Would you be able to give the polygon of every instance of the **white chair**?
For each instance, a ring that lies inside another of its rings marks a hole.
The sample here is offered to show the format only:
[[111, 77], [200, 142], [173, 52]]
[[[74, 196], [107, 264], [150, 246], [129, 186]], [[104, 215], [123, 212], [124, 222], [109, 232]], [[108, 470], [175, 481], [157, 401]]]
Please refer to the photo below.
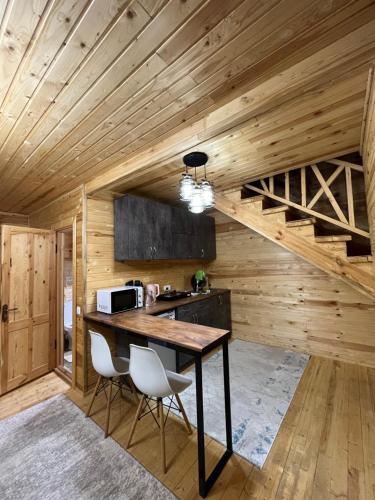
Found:
[[[182, 413], [189, 435], [192, 431], [190, 425], [179, 395], [183, 391], [192, 384], [191, 379], [185, 376], [165, 369], [157, 353], [153, 349], [130, 344], [130, 375], [135, 385], [142, 395], [133, 423], [128, 440], [127, 447], [130, 447], [131, 441], [138, 421], [150, 412], [160, 429], [161, 447], [162, 467], [164, 474], [166, 470], [165, 437], [164, 430], [165, 426], [163, 398], [169, 398], [167, 418], [171, 407]], [[150, 406], [150, 401], [156, 400], [157, 405], [153, 407]], [[159, 422], [154, 415], [154, 410], [157, 410], [157, 415]], [[177, 405], [174, 404], [173, 397], [176, 397]], [[147, 412], [142, 412], [147, 408]]]
[[[138, 397], [132, 380], [129, 374], [129, 359], [122, 357], [112, 357], [108, 344], [104, 336], [99, 333], [89, 330], [91, 341], [91, 354], [93, 367], [99, 375], [93, 395], [88, 409], [86, 415], [88, 417], [92, 408], [95, 398], [100, 392], [104, 391], [107, 399], [106, 412], [105, 437], [108, 436], [110, 412], [110, 408], [111, 404], [119, 392], [122, 396], [122, 389], [130, 390], [138, 403]], [[114, 385], [119, 388], [112, 399], [112, 386]], [[125, 377], [128, 381], [128, 385], [123, 384]], [[108, 386], [108, 395], [107, 393]]]

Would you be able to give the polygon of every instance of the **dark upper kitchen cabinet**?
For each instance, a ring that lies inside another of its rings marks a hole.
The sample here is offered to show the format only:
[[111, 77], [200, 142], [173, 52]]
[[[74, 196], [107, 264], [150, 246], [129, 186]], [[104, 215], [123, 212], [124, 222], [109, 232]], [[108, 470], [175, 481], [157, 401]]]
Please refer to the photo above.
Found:
[[211, 260], [216, 258], [216, 248], [215, 223], [213, 218], [202, 215], [195, 215], [182, 208], [170, 206], [153, 200], [132, 195], [126, 195], [114, 201], [115, 225], [115, 259], [120, 261], [133, 260], [168, 259], [172, 260], [195, 259], [202, 259]]

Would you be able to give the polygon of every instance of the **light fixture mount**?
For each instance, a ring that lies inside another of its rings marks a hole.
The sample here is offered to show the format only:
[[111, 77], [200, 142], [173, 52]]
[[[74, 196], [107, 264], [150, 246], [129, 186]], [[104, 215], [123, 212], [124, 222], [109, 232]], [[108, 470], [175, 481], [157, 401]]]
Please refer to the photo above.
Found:
[[206, 153], [202, 152], [193, 152], [186, 154], [183, 158], [184, 165], [191, 168], [196, 168], [202, 166], [203, 166], [207, 163], [208, 159], [208, 155]]

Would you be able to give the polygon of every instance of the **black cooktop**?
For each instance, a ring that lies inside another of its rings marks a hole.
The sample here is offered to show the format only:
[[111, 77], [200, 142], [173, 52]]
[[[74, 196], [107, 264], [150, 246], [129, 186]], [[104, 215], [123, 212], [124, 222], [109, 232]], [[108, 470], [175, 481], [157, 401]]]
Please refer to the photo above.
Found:
[[164, 301], [171, 301], [185, 298], [190, 296], [191, 294], [190, 292], [182, 291], [181, 292], [177, 291], [171, 291], [157, 296], [157, 300]]

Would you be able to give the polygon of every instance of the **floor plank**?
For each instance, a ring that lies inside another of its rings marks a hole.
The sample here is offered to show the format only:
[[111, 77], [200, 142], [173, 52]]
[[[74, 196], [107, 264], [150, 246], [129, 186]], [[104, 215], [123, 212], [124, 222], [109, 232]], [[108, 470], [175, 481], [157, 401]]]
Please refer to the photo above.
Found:
[[53, 372], [39, 378], [0, 397], [0, 420], [9, 417], [45, 400], [58, 394], [65, 393], [70, 389], [70, 386]]
[[[324, 358], [311, 357], [264, 467], [259, 470], [237, 455], [233, 456], [208, 496], [211, 499], [229, 500], [242, 499], [312, 499], [325, 500], [330, 498], [370, 500], [375, 498], [375, 370]], [[181, 499], [191, 500], [198, 499], [196, 439], [196, 432], [189, 437], [181, 420], [171, 417], [166, 425], [167, 473], [162, 473], [159, 452], [159, 436], [153, 419], [149, 416], [141, 420], [136, 430], [133, 443], [128, 451]], [[66, 392], [66, 384], [53, 374], [44, 377], [0, 398], [0, 418], [13, 414], [59, 391]], [[130, 398], [118, 399], [114, 402], [111, 417], [112, 437], [124, 448], [135, 409], [135, 403]], [[206, 436], [206, 465], [208, 474], [222, 450], [221, 445]], [[105, 400], [104, 395], [95, 402], [92, 418], [103, 428], [105, 419]], [[90, 396], [83, 397], [77, 392], [70, 390], [66, 393], [83, 411], [87, 408]]]

